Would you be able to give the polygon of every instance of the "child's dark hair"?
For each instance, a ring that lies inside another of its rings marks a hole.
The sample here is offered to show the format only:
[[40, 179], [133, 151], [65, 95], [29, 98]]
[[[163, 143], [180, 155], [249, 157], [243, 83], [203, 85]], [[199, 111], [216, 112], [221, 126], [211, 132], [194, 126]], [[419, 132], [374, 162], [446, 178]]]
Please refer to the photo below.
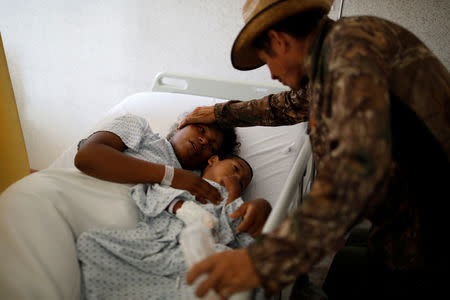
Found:
[[246, 163], [247, 166], [249, 167], [250, 171], [251, 178], [253, 178], [253, 170], [251, 166], [248, 161], [243, 158], [240, 156], [234, 153], [230, 153], [228, 154], [221, 156], [223, 157], [219, 156], [220, 161], [221, 160], [237, 158], [241, 160]]

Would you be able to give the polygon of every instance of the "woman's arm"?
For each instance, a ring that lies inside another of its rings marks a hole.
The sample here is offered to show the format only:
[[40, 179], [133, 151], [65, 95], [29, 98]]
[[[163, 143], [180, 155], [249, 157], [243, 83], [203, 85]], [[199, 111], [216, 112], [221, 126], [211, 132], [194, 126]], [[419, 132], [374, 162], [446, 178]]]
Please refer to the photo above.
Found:
[[93, 134], [85, 141], [78, 151], [75, 157], [75, 166], [81, 171], [91, 176], [104, 180], [122, 183], [157, 183], [161, 182], [165, 171], [164, 166], [135, 158], [122, 152], [127, 148], [120, 137], [111, 132], [102, 131]]
[[[81, 171], [89, 175], [99, 179], [121, 183], [160, 183], [164, 176], [166, 166], [146, 161], [127, 155], [123, 152], [127, 147], [119, 136], [111, 132], [103, 131], [93, 134], [83, 143], [75, 157], [75, 166]], [[171, 186], [178, 189], [188, 190], [192, 194], [198, 198], [203, 199], [207, 199], [214, 203], [220, 202], [221, 198], [220, 194], [217, 189], [192, 172], [183, 169], [175, 168], [174, 177]]]

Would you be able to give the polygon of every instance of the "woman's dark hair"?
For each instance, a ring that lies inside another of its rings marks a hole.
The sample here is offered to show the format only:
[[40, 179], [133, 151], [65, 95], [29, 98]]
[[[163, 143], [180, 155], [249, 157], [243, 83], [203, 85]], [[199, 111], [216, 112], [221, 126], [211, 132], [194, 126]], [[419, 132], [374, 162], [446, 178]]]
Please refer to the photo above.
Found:
[[270, 39], [267, 34], [270, 29], [280, 32], [283, 32], [291, 35], [297, 38], [303, 38], [313, 31], [313, 30], [324, 16], [325, 14], [323, 10], [309, 10], [311, 11], [302, 12], [287, 18], [270, 27], [270, 28], [258, 36], [253, 43], [253, 46], [257, 49], [264, 50], [268, 55], [273, 55], [273, 53], [270, 42]]
[[234, 127], [230, 128], [223, 128], [215, 124], [223, 134], [223, 142], [221, 147], [219, 150], [218, 154], [219, 158], [220, 158], [226, 155], [233, 154], [235, 155], [238, 151], [240, 147], [241, 143], [237, 141], [237, 136], [236, 131]]

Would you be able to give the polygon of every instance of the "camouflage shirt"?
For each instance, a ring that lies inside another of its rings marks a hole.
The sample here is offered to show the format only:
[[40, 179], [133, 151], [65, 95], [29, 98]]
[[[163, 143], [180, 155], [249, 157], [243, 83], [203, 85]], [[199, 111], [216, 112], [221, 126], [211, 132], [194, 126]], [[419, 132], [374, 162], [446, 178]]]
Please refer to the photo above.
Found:
[[447, 187], [449, 183], [450, 131], [450, 76], [448, 71], [422, 42], [407, 30], [391, 22], [375, 17], [348, 17], [335, 22], [325, 18], [319, 25], [304, 63], [308, 81], [303, 89], [286, 92], [247, 102], [232, 101], [215, 105], [216, 120], [223, 126], [283, 125], [309, 121], [310, 135], [314, 158], [318, 166], [318, 173], [308, 199], [300, 209], [294, 212], [272, 233], [264, 235], [249, 247], [249, 253], [261, 277], [267, 291], [275, 291], [309, 270], [319, 259], [332, 250], [337, 240], [345, 235], [352, 226], [362, 218], [368, 218], [372, 223], [369, 240], [369, 250], [375, 262], [392, 271], [422, 269], [434, 262], [432, 256], [448, 259], [448, 251], [432, 237], [436, 229], [445, 228], [444, 202], [450, 199]]

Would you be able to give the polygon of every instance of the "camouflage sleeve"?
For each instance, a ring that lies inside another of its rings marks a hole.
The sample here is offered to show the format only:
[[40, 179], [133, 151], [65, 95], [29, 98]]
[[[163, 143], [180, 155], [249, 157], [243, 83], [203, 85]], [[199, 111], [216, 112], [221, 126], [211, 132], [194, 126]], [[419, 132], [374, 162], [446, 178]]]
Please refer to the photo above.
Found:
[[271, 95], [265, 97], [260, 99], [248, 101], [231, 101], [215, 105], [215, 117], [220, 126], [227, 127], [268, 126], [290, 125], [305, 121], [308, 116], [308, 110], [309, 104], [306, 88], [295, 91], [289, 91]]
[[337, 240], [343, 236], [358, 219], [364, 210], [373, 205], [370, 200], [380, 197], [385, 186], [385, 179], [390, 169], [391, 154], [390, 123], [390, 100], [379, 50], [369, 41], [371, 37], [358, 31], [358, 36], [352, 39], [352, 33], [340, 31], [341, 35], [337, 34], [324, 43], [327, 55], [319, 60], [323, 70], [321, 86], [321, 115], [330, 128], [324, 143], [328, 149], [320, 161], [319, 171], [310, 193], [309, 198], [300, 209], [291, 214], [274, 232], [263, 236], [249, 247], [249, 254], [262, 279], [263, 285], [269, 293], [280, 289], [300, 275], [307, 272], [323, 255], [332, 250]]

